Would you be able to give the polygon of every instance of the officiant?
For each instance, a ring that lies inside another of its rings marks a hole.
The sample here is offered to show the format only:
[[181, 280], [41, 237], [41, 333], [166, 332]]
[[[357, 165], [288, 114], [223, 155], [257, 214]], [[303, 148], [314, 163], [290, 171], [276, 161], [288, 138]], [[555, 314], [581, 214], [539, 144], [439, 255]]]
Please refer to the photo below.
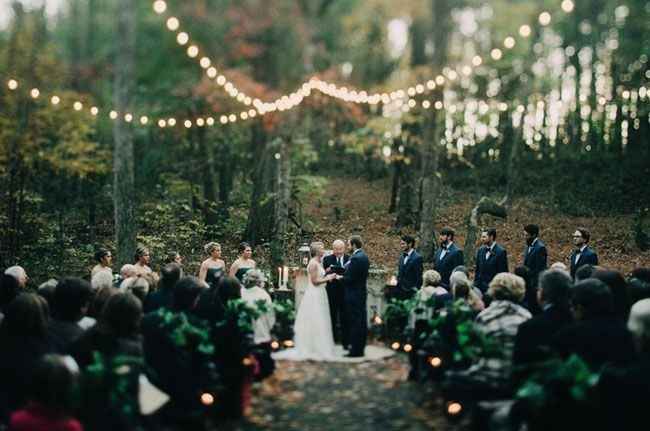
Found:
[[[327, 283], [326, 288], [329, 302], [333, 336], [336, 343], [345, 345], [348, 337], [345, 319], [344, 306], [344, 288], [342, 280], [333, 280]], [[323, 266], [327, 274], [335, 273], [341, 275], [345, 272], [345, 266], [349, 259], [349, 255], [345, 254], [345, 242], [337, 238], [332, 245], [333, 253], [323, 258]]]

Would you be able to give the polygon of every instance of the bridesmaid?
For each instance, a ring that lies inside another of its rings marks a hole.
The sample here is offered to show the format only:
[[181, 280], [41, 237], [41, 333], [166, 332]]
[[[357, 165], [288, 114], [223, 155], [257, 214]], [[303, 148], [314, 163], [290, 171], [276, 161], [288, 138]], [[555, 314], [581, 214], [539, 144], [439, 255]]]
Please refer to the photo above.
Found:
[[229, 275], [238, 279], [243, 283], [243, 278], [247, 271], [251, 269], [256, 268], [256, 262], [251, 258], [252, 254], [252, 248], [247, 242], [242, 242], [239, 247], [239, 256], [233, 263], [230, 268]]
[[200, 280], [211, 285], [216, 281], [215, 274], [217, 276], [225, 271], [225, 263], [221, 258], [221, 247], [219, 243], [211, 242], [204, 246], [204, 250], [210, 257], [203, 261], [200, 267], [199, 276]]

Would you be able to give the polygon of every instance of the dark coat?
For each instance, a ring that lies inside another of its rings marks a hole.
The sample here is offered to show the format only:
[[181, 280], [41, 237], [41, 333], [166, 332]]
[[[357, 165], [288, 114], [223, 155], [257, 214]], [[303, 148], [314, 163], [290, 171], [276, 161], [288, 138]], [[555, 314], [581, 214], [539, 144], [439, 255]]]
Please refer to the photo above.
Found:
[[[345, 265], [350, 260], [350, 256], [344, 253], [343, 260], [343, 268], [338, 265], [336, 256], [332, 254], [329, 255], [324, 257], [322, 262], [323, 266], [326, 271], [330, 270], [335, 273], [342, 274], [345, 270]], [[342, 289], [343, 283], [341, 280], [334, 280], [327, 283], [327, 288], [337, 287], [341, 287]]]
[[486, 254], [488, 250], [488, 246], [483, 246], [478, 250], [476, 258], [475, 285], [483, 292], [487, 291], [490, 283], [495, 276], [499, 273], [508, 272], [508, 264], [507, 251], [501, 246], [495, 243], [489, 257], [486, 260]]
[[66, 354], [69, 348], [75, 340], [76, 341], [85, 331], [75, 322], [52, 319], [49, 324], [48, 329], [48, 336], [49, 342], [55, 353]]
[[453, 242], [447, 249], [445, 256], [441, 259], [440, 259], [443, 249], [439, 248], [436, 253], [434, 259], [434, 268], [441, 276], [441, 284], [448, 289], [450, 277], [454, 268], [464, 265], [464, 258], [463, 251], [457, 247]]
[[529, 280], [532, 286], [537, 286], [539, 274], [543, 271], [547, 269], [547, 250], [545, 245], [541, 240], [537, 239], [532, 246], [524, 248], [524, 264], [529, 270]]
[[155, 311], [161, 308], [171, 308], [173, 300], [173, 290], [168, 288], [162, 288], [150, 293], [145, 299], [143, 306], [143, 312], [147, 313]]
[[614, 317], [601, 317], [577, 322], [564, 328], [556, 334], [553, 345], [564, 358], [576, 353], [590, 365], [593, 370], [597, 370], [606, 364], [620, 366], [624, 366], [632, 362], [636, 356], [633, 338], [622, 319]]
[[552, 306], [540, 314], [523, 323], [519, 326], [515, 341], [513, 356], [513, 364], [515, 368], [515, 374], [518, 378], [523, 378], [528, 374], [527, 370], [521, 368], [533, 363], [545, 360], [549, 358], [549, 353], [552, 352], [552, 346], [554, 338], [559, 331], [573, 323], [573, 317], [569, 307], [560, 307]]
[[418, 289], [422, 286], [423, 264], [423, 257], [414, 249], [408, 259], [404, 264], [407, 254], [401, 254], [398, 264], [398, 269], [397, 284], [396, 288], [400, 295], [409, 297], [413, 296]]
[[578, 252], [576, 249], [571, 255], [570, 260], [570, 269], [571, 277], [575, 279], [575, 274], [578, 268], [584, 265], [598, 265], [598, 256], [594, 250], [587, 246], [582, 253], [581, 253], [577, 263], [575, 258]]
[[344, 275], [343, 281], [346, 289], [362, 289], [365, 291], [367, 287], [367, 282], [369, 267], [369, 261], [368, 257], [363, 250], [359, 250], [351, 256], [347, 265]]

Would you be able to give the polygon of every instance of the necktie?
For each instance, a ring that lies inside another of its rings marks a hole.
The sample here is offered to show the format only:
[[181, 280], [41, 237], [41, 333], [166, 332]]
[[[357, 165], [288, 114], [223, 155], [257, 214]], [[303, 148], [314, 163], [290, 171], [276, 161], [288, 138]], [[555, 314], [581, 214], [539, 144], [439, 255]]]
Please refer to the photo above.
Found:
[[339, 262], [339, 266], [343, 267], [343, 257], [339, 257], [338, 260]]

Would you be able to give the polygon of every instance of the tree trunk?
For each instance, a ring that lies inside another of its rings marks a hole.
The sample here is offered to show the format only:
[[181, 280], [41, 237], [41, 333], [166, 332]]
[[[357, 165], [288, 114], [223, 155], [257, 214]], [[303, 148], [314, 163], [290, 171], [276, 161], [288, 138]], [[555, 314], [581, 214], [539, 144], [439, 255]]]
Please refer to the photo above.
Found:
[[217, 201], [217, 192], [215, 186], [215, 181], [214, 160], [212, 148], [209, 148], [205, 141], [205, 128], [197, 128], [195, 133], [198, 143], [199, 152], [201, 159], [204, 197], [203, 198], [203, 206], [204, 218], [206, 225], [213, 226], [218, 222]]
[[506, 192], [502, 203], [507, 207], [509, 207], [513, 199], [517, 189], [518, 181], [518, 168], [520, 160], [520, 154], [522, 147], [524, 144], [522, 133], [523, 127], [523, 117], [526, 113], [522, 113], [522, 122], [519, 128], [512, 131], [512, 141], [510, 145], [510, 153], [508, 159], [506, 179], [507, 177]]
[[484, 196], [480, 199], [467, 218], [467, 231], [464, 248], [465, 263], [466, 267], [470, 268], [475, 264], [476, 244], [480, 227], [480, 222], [482, 214], [489, 214], [503, 219], [507, 218], [507, 209], [503, 204], [503, 202], [497, 202]]
[[[441, 184], [441, 176], [439, 170], [439, 161], [441, 148], [440, 143], [440, 138], [444, 125], [444, 110], [430, 110], [425, 120], [422, 164], [421, 197], [420, 230], [419, 228], [420, 249], [426, 262], [431, 261], [434, 255], [436, 245], [434, 228], [437, 215], [437, 201]], [[452, 22], [451, 18], [452, 0], [432, 0], [432, 18], [433, 27], [432, 31], [434, 48], [432, 63], [433, 70], [440, 73], [448, 61], [448, 48]], [[443, 101], [445, 95], [439, 86], [434, 92], [433, 99]]]
[[274, 242], [274, 267], [278, 264], [285, 263], [288, 234], [289, 210], [291, 195], [291, 186], [290, 182], [291, 168], [291, 137], [282, 137], [279, 143], [280, 148], [279, 151], [280, 158], [277, 163], [277, 178], [275, 210], [275, 222], [274, 231], [275, 235]]
[[134, 176], [134, 157], [133, 136], [131, 126], [122, 119], [131, 106], [132, 88], [135, 76], [136, 8], [132, 0], [118, 0], [117, 9], [117, 51], [115, 69], [114, 94], [114, 104], [120, 115], [114, 123], [114, 146], [113, 163], [114, 185], [113, 184], [115, 228], [118, 266], [131, 262], [136, 249], [136, 230]]
[[[394, 214], [397, 208], [397, 201], [398, 193], [400, 185], [401, 174], [403, 162], [396, 158], [392, 161], [393, 167], [393, 177], [389, 210], [389, 214]], [[399, 140], [394, 138], [393, 143], [393, 154], [397, 153], [399, 146]]]
[[253, 138], [251, 142], [252, 150], [255, 155], [254, 160], [256, 160], [252, 174], [253, 182], [251, 201], [245, 238], [249, 242], [254, 245], [269, 239], [272, 232], [274, 211], [274, 201], [273, 194], [274, 176], [272, 158], [276, 150], [271, 143], [267, 142], [267, 137], [262, 128], [261, 124], [257, 124], [253, 130]]
[[400, 162], [401, 174], [399, 183], [396, 222], [395, 224], [397, 228], [409, 226], [415, 226], [417, 220], [418, 202], [418, 189], [416, 185], [416, 171], [413, 166], [415, 157], [414, 151], [411, 143], [406, 142], [404, 153], [405, 160]]

